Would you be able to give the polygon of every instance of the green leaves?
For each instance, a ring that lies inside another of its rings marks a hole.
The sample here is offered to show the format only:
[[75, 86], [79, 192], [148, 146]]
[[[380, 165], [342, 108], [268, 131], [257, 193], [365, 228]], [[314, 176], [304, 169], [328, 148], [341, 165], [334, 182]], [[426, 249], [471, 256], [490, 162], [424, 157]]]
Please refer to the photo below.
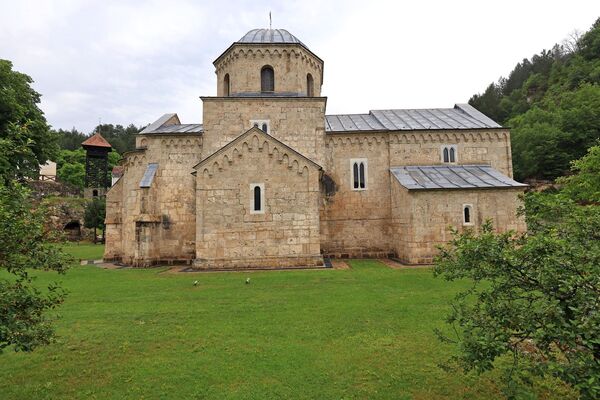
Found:
[[600, 207], [581, 207], [563, 195], [550, 195], [536, 193], [525, 196], [526, 213], [529, 231], [523, 234], [494, 232], [490, 223], [486, 222], [478, 235], [471, 231], [460, 234], [455, 233], [452, 241], [441, 250], [435, 262], [434, 273], [449, 280], [470, 279], [473, 283], [472, 289], [458, 294], [453, 303], [453, 310], [448, 319], [454, 326], [460, 351], [459, 362], [464, 369], [481, 372], [494, 368], [499, 357], [512, 354], [519, 366], [530, 374], [538, 375], [551, 374], [580, 390], [583, 398], [597, 398], [600, 394], [600, 346], [599, 342], [600, 334]]
[[5, 180], [14, 178], [18, 179], [37, 176], [39, 165], [54, 157], [58, 149], [55, 135], [50, 132], [43, 113], [37, 105], [40, 101], [40, 94], [31, 88], [32, 79], [26, 75], [12, 70], [12, 65], [10, 61], [0, 59], [0, 178]]
[[512, 149], [515, 177], [520, 180], [529, 179], [553, 179], [566, 173], [572, 160], [582, 157], [589, 147], [593, 146], [600, 137], [600, 18], [578, 42], [566, 47], [557, 45], [517, 64], [507, 79], [503, 78], [487, 87], [483, 94], [471, 97], [469, 103], [488, 116], [511, 129]]
[[19, 184], [13, 183], [8, 186], [0, 185], [0, 259], [0, 267], [12, 275], [11, 279], [0, 280], [0, 353], [4, 347], [12, 345], [16, 351], [30, 351], [41, 345], [49, 343], [53, 336], [51, 321], [47, 315], [47, 311], [54, 308], [64, 301], [64, 292], [55, 285], [50, 285], [44, 292], [34, 286], [30, 271], [35, 269], [48, 270], [65, 273], [69, 260], [55, 245], [47, 243], [49, 234], [43, 229], [44, 211], [41, 207], [36, 208], [31, 204], [27, 190]]

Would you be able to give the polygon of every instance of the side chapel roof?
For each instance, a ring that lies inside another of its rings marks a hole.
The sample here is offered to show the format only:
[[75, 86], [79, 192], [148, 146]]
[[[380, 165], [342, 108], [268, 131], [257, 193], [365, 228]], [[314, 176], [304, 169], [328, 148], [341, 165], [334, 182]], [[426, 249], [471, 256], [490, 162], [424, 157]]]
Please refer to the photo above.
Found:
[[390, 168], [391, 173], [402, 186], [409, 190], [428, 190], [451, 189], [520, 188], [528, 187], [528, 185], [520, 183], [505, 175], [488, 165], [434, 165], [430, 166], [403, 166]]

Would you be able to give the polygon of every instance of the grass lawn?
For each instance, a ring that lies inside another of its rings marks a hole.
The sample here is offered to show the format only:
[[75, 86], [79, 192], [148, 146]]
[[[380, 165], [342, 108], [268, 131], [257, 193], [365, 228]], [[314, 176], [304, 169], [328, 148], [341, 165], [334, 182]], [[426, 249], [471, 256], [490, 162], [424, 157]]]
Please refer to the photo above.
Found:
[[104, 250], [104, 245], [100, 244], [95, 244], [87, 242], [82, 242], [78, 243], [72, 242], [74, 243], [69, 243], [64, 246], [64, 249], [76, 259], [74, 260], [93, 260], [102, 259]]
[[[62, 318], [57, 321], [59, 342], [30, 354], [14, 353], [8, 349], [0, 357], [0, 399], [455, 399], [491, 399], [501, 397], [493, 376], [474, 377], [442, 371], [437, 365], [451, 354], [452, 348], [438, 341], [432, 330], [437, 327], [444, 328], [443, 318], [451, 298], [463, 284], [434, 279], [429, 269], [392, 270], [377, 261], [352, 261], [350, 270], [293, 271], [181, 274], [162, 273], [163, 269], [135, 270], [105, 270], [90, 266], [75, 266], [64, 276], [40, 272], [38, 282], [61, 281], [70, 292], [67, 302], [59, 309]], [[69, 248], [79, 258], [97, 258], [100, 248], [80, 246]], [[563, 398], [560, 393], [552, 395], [543, 387], [527, 398]], [[246, 277], [252, 277], [249, 286], [244, 283]], [[195, 287], [191, 283], [197, 279], [201, 283]]]

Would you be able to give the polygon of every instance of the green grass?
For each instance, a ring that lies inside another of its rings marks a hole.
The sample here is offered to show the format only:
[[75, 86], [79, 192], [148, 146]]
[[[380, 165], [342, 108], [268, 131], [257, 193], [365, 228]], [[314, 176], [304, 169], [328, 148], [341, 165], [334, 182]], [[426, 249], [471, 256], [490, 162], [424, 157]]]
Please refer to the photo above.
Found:
[[[164, 269], [136, 270], [105, 270], [90, 266], [77, 266], [61, 277], [48, 273], [39, 274], [40, 285], [58, 279], [70, 292], [67, 302], [60, 309], [61, 319], [57, 321], [58, 342], [29, 354], [7, 351], [0, 356], [0, 399], [446, 399], [487, 399], [501, 397], [492, 375], [476, 377], [442, 371], [437, 365], [452, 354], [453, 349], [437, 340], [433, 332], [436, 327], [444, 328], [443, 318], [451, 298], [464, 284], [434, 279], [429, 269], [393, 270], [375, 261], [353, 261], [351, 270], [289, 271], [182, 274], [161, 273]], [[77, 255], [88, 254], [94, 259], [99, 248], [73, 247], [69, 250]], [[252, 277], [249, 286], [244, 283], [246, 277]], [[195, 287], [191, 284], [196, 279], [201, 283]]]
[[102, 259], [104, 250], [104, 245], [84, 242], [79, 243], [73, 242], [62, 245], [63, 250], [74, 257], [76, 261], [77, 260], [93, 260]]

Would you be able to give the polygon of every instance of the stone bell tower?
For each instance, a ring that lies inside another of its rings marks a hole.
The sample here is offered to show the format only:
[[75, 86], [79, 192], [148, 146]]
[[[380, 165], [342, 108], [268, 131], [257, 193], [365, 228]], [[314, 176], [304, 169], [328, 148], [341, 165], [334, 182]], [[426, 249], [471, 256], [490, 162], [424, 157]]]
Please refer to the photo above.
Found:
[[112, 147], [98, 132], [82, 143], [82, 147], [86, 150], [86, 169], [84, 191], [84, 197], [89, 198], [105, 196], [107, 190], [110, 186], [110, 181], [108, 163], [108, 153], [112, 152]]

